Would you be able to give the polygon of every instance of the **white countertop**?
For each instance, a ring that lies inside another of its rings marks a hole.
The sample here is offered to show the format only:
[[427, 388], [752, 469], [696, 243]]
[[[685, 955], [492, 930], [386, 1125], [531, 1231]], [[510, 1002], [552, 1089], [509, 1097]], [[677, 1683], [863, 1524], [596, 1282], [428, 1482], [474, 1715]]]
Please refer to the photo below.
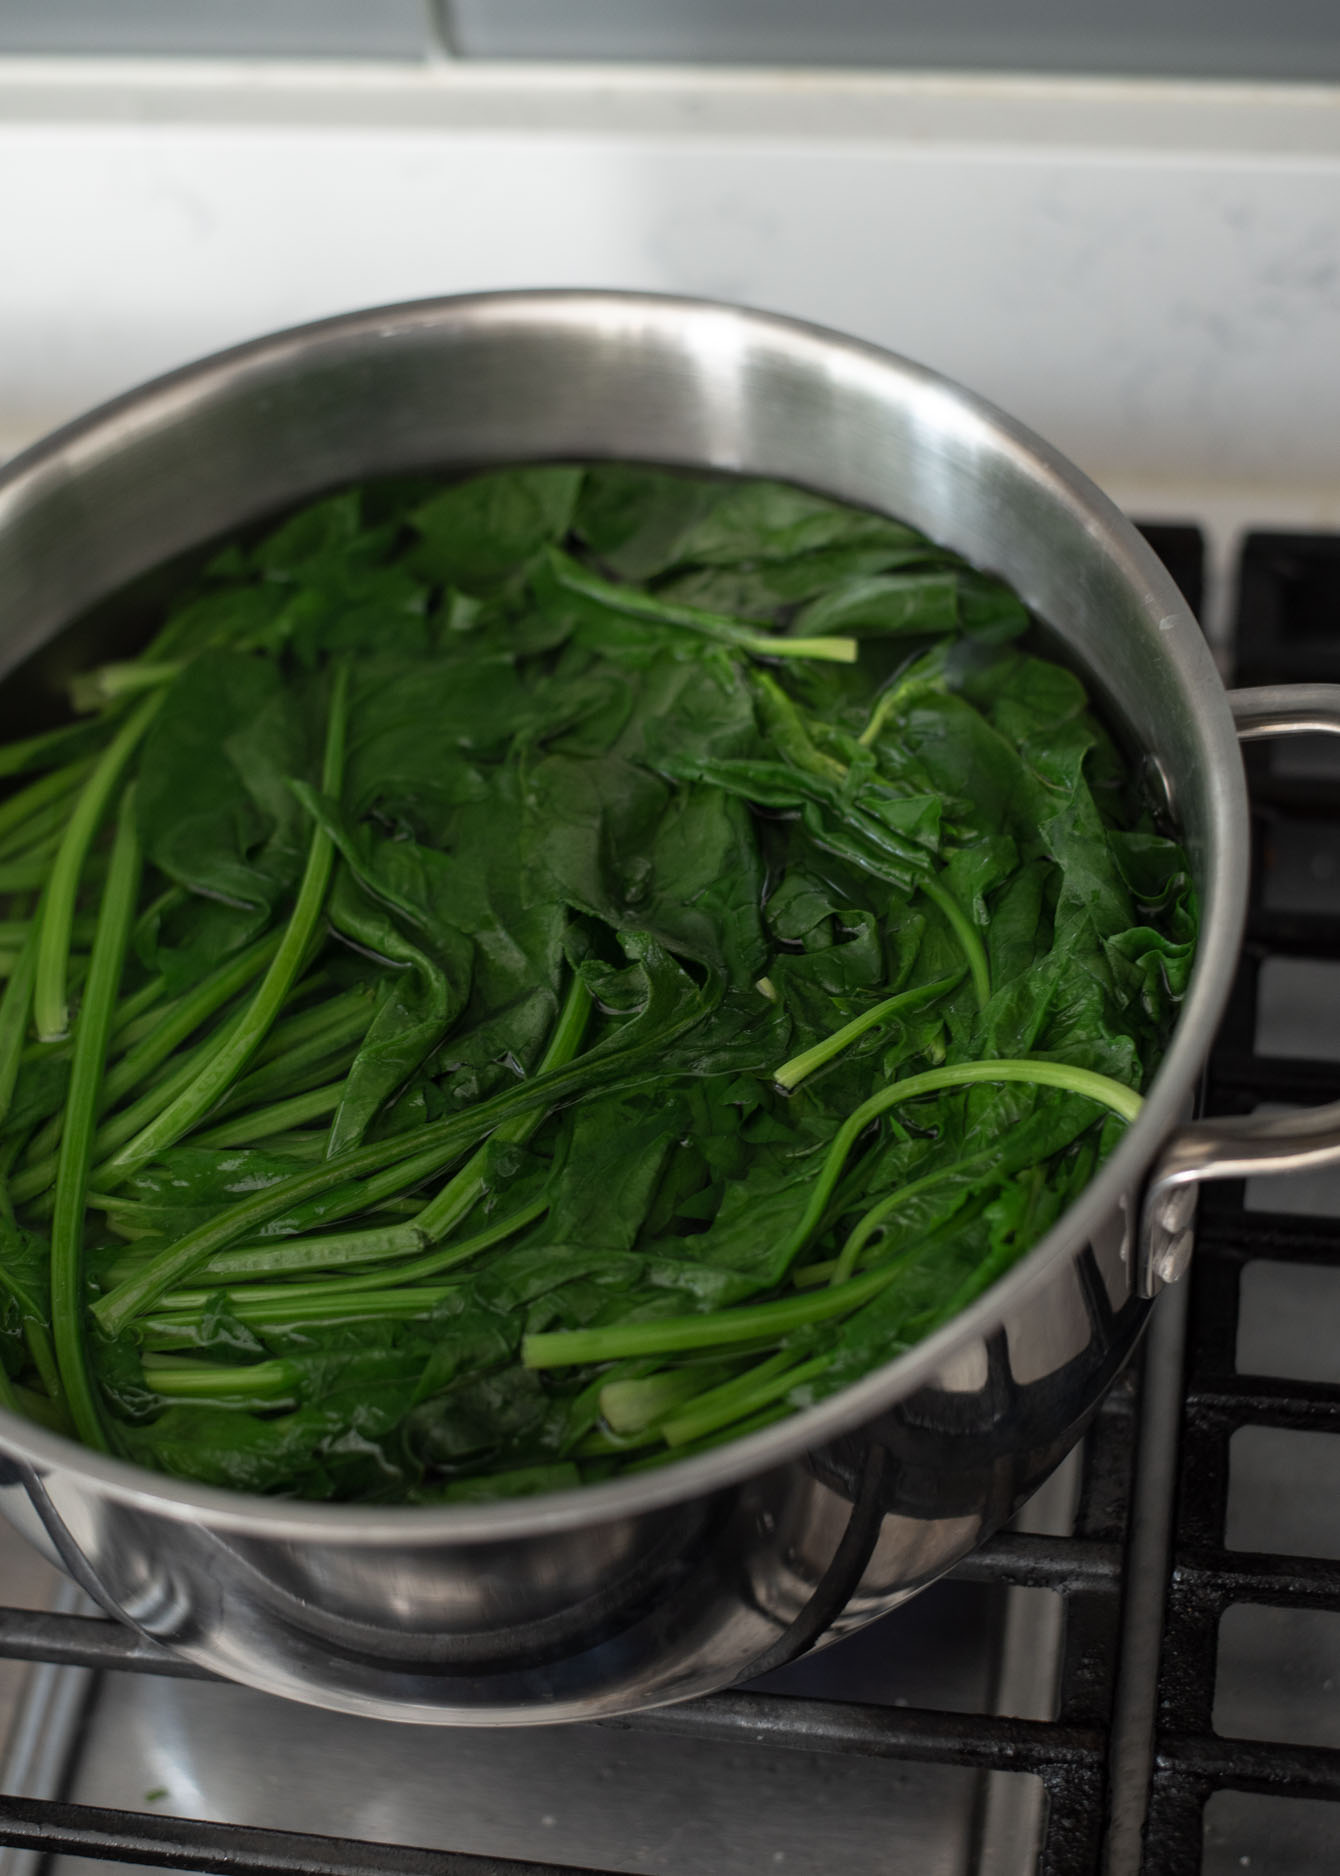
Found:
[[1340, 525], [1340, 88], [1138, 81], [437, 63], [424, 66], [16, 59], [0, 62], [0, 448], [12, 449], [91, 403], [184, 360], [264, 330], [362, 304], [503, 285], [614, 285], [721, 296], [813, 318], [914, 355], [994, 398], [1063, 448], [1129, 507], [1247, 521]]

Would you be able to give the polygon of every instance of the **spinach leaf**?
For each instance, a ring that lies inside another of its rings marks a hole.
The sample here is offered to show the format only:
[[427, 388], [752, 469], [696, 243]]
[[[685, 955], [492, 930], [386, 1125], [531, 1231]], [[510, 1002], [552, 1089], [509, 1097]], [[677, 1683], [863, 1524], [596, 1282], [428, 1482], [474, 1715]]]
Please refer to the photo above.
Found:
[[415, 510], [411, 520], [423, 539], [413, 565], [428, 578], [467, 593], [487, 593], [538, 556], [547, 545], [561, 541], [570, 526], [582, 479], [580, 469], [529, 467], [476, 476], [441, 491]]
[[384, 995], [345, 1078], [329, 1136], [328, 1151], [331, 1157], [358, 1144], [386, 1101], [407, 1082], [431, 1050], [437, 1046], [464, 1000], [464, 984], [449, 985], [446, 974], [425, 952], [407, 939], [385, 907], [377, 905], [345, 866], [337, 876], [330, 902], [330, 923], [338, 933], [392, 968]]
[[[255, 915], [246, 936], [255, 936], [298, 869], [302, 855], [286, 836], [291, 828], [277, 821], [273, 778], [276, 761], [292, 775], [302, 775], [310, 756], [295, 712], [287, 706], [280, 673], [271, 662], [237, 654], [207, 653], [189, 663], [172, 688], [147, 737], [139, 767], [136, 800], [140, 838], [147, 857], [171, 879], [193, 891]], [[269, 715], [267, 734], [258, 734], [257, 719]]]

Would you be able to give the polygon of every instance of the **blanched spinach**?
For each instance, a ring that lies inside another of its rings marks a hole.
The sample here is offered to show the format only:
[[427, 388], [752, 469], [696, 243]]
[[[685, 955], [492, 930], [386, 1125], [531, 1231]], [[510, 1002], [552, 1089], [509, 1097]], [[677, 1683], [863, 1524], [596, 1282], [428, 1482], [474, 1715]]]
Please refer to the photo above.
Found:
[[1015, 595], [900, 523], [787, 487], [609, 465], [504, 470], [443, 486], [421, 479], [340, 493], [217, 555], [137, 660], [81, 675], [72, 693], [87, 722], [1, 751], [0, 864], [10, 971], [0, 1010], [0, 1395], [4, 1405], [164, 1471], [268, 1494], [437, 1503], [549, 1490], [672, 1459], [806, 1407], [907, 1348], [978, 1296], [1049, 1228], [1120, 1136], [1167, 1041], [1195, 954], [1196, 906], [1184, 853], [1142, 800], [1074, 674], [1045, 656]]

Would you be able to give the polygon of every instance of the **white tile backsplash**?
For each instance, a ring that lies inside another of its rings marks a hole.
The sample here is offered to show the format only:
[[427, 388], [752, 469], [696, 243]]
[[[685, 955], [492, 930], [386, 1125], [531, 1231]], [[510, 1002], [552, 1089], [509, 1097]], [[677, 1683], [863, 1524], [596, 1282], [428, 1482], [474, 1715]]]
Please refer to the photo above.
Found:
[[1340, 91], [1310, 88], [791, 73], [457, 67], [419, 69], [57, 62], [0, 60], [0, 435], [12, 446], [95, 401], [208, 350], [279, 326], [362, 304], [495, 286], [609, 285], [722, 296], [820, 320], [914, 355], [984, 392], [1041, 431], [1108, 485], [1222, 494], [1250, 514], [1280, 488], [1327, 517], [1340, 503]]

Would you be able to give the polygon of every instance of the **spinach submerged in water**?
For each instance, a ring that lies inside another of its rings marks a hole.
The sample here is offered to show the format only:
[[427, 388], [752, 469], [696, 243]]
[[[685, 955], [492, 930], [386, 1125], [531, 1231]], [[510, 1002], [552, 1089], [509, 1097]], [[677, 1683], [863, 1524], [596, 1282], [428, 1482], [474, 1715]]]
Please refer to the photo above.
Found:
[[1065, 1209], [1137, 1110], [1190, 970], [1196, 915], [1182, 850], [1157, 831], [1072, 673], [1034, 654], [1018, 600], [902, 525], [787, 488], [609, 467], [520, 469], [459, 483], [382, 485], [317, 502], [254, 546], [220, 553], [139, 658], [77, 679], [78, 722], [0, 750], [0, 886], [8, 895], [0, 1024], [0, 1394], [10, 1408], [148, 1465], [218, 1485], [320, 1498], [438, 1501], [532, 1492], [656, 1464], [764, 1425], [841, 1388], [951, 1318], [1024, 1253]]

